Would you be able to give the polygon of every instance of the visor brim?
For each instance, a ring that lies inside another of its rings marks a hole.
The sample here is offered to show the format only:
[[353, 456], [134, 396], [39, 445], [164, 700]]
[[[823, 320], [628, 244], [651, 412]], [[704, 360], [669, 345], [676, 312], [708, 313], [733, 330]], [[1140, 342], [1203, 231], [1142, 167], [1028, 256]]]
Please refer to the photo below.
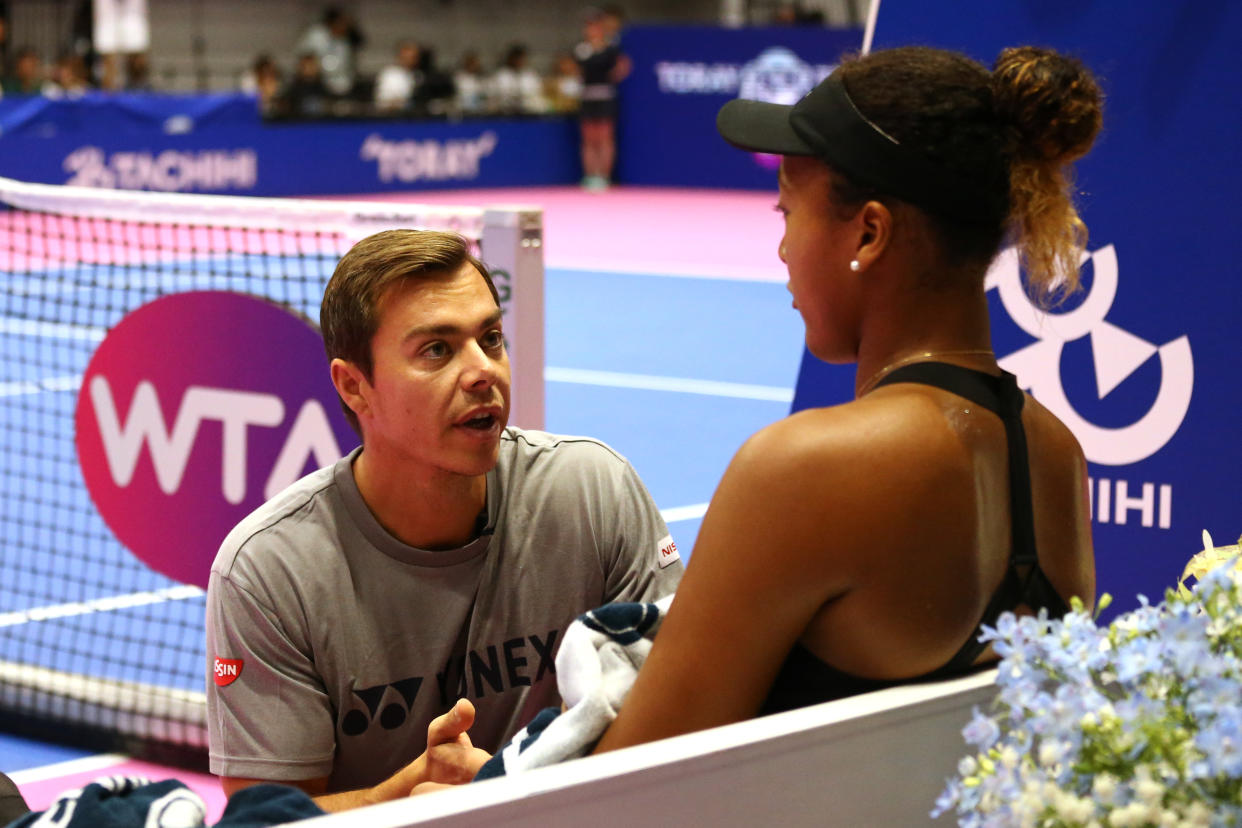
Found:
[[727, 142], [742, 150], [780, 155], [808, 156], [816, 154], [796, 133], [790, 124], [790, 113], [794, 106], [743, 99], [735, 99], [727, 103], [719, 110], [716, 121], [717, 130]]

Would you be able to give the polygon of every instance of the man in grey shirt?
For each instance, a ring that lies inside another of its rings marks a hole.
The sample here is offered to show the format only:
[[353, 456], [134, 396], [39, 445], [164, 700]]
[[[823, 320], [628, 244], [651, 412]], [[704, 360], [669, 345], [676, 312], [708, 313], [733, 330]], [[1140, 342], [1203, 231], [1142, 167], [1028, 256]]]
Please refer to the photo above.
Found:
[[250, 515], [228, 535], [212, 567], [207, 604], [208, 707], [211, 768], [229, 793], [260, 781], [286, 782], [306, 789], [326, 809], [337, 810], [403, 796], [423, 782], [465, 782], [481, 762], [541, 708], [559, 703], [552, 658], [564, 629], [579, 613], [611, 601], [654, 600], [673, 591], [683, 568], [664, 521], [629, 462], [599, 441], [507, 428], [510, 382], [497, 293], [486, 270], [456, 234], [390, 230], [362, 240], [341, 260], [327, 288], [320, 314], [332, 379], [363, 445], [339, 462], [303, 478]]

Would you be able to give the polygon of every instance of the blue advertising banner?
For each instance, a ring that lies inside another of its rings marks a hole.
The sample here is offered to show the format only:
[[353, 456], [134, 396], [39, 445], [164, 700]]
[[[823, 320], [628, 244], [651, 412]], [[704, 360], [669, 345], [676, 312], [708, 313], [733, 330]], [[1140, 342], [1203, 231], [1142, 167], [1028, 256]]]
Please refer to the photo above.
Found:
[[[1155, 601], [1177, 580], [1206, 528], [1218, 544], [1233, 544], [1242, 532], [1242, 420], [1242, 389], [1233, 356], [1242, 322], [1242, 242], [1234, 226], [1242, 177], [1237, 161], [1242, 138], [1242, 111], [1237, 106], [1237, 54], [1242, 47], [1242, 4], [1177, 4], [1148, 0], [1126, 4], [1123, 15], [1114, 4], [1041, 4], [988, 0], [881, 0], [874, 49], [912, 43], [958, 49], [989, 66], [1003, 47], [1026, 44], [1046, 45], [1079, 57], [1100, 77], [1106, 94], [1105, 127], [1092, 153], [1077, 165], [1080, 208], [1090, 231], [1083, 291], [1057, 310], [1041, 314], [1024, 298], [1013, 254], [1003, 254], [988, 276], [994, 346], [1003, 366], [1076, 433], [1089, 462], [1098, 591], [1111, 593], [1116, 601], [1106, 616], [1135, 607], [1140, 592]], [[853, 368], [825, 366], [809, 356], [805, 358], [793, 408], [845, 401], [852, 395]]]
[[786, 103], [796, 102], [837, 64], [843, 54], [861, 49], [862, 30], [832, 30], [819, 27], [772, 27], [733, 29], [699, 26], [637, 26], [626, 28], [621, 46], [634, 66], [620, 90], [617, 177], [624, 184], [765, 189], [776, 190], [775, 160], [737, 152], [720, 138], [715, 128], [716, 112], [728, 100], [739, 97]]
[[577, 124], [571, 118], [485, 119], [459, 121], [366, 120], [266, 123], [259, 118], [254, 99], [238, 94], [200, 96], [91, 94], [80, 99], [6, 98], [0, 101], [0, 175], [30, 182], [130, 189], [265, 196], [356, 193], [408, 190], [547, 185], [577, 181], [579, 167]]

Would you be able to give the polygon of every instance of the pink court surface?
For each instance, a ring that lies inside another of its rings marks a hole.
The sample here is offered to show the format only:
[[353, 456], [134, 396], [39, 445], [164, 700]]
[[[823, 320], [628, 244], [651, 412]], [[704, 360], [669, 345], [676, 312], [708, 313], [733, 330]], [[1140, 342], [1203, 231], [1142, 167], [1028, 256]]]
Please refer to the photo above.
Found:
[[[782, 230], [780, 217], [774, 210], [776, 192], [758, 192], [620, 187], [601, 193], [586, 193], [574, 186], [491, 190], [462, 190], [339, 197], [355, 200], [380, 200], [463, 206], [514, 205], [539, 207], [544, 211], [545, 265], [553, 269], [685, 277], [785, 282], [785, 271], [776, 253]], [[215, 777], [137, 761], [121, 755], [81, 755], [49, 765], [11, 755], [4, 756], [3, 768], [13, 777], [33, 810], [44, 810], [61, 793], [82, 786], [99, 777], [116, 774], [142, 775], [153, 780], [177, 778], [202, 796], [208, 807], [208, 825], [217, 822], [226, 802]]]
[[776, 192], [621, 187], [600, 193], [585, 193], [574, 186], [491, 190], [465, 190], [354, 196], [343, 198], [416, 202], [441, 205], [533, 205], [544, 209], [545, 263], [549, 268], [785, 282], [786, 275], [776, 253], [782, 230], [780, 216], [775, 212]]

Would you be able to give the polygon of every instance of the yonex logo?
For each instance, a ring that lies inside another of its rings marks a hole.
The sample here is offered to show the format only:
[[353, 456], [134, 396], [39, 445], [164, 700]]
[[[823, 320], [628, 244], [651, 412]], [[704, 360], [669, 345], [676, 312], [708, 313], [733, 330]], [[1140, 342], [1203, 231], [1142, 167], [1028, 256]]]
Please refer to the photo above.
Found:
[[[375, 721], [385, 730], [395, 730], [405, 723], [423, 681], [422, 677], [413, 677], [391, 683], [352, 691], [354, 696], [366, 709], [353, 708], [346, 713], [341, 722], [341, 730], [345, 735], [356, 736], [366, 732]], [[389, 702], [383, 703], [386, 696]]]
[[340, 730], [346, 736], [360, 736], [376, 725], [385, 730], [396, 730], [406, 723], [421, 688], [426, 684], [430, 693], [438, 693], [439, 708], [446, 711], [458, 698], [480, 699], [519, 687], [529, 687], [545, 679], [555, 680], [555, 644], [561, 631], [554, 629], [543, 635], [515, 637], [500, 644], [477, 648], [450, 658], [442, 670], [436, 673], [434, 687], [420, 675], [351, 691], [356, 701], [340, 720]]
[[[1004, 251], [993, 264], [986, 281], [987, 288], [997, 288], [1001, 302], [1015, 323], [1038, 341], [1002, 358], [1000, 365], [1018, 377], [1019, 383], [1068, 426], [1081, 443], [1086, 459], [1097, 464], [1117, 466], [1133, 464], [1154, 455], [1177, 433], [1188, 411], [1193, 389], [1194, 367], [1189, 338], [1183, 335], [1158, 347], [1106, 320], [1119, 285], [1117, 255], [1111, 244], [1086, 255], [1093, 265], [1093, 280], [1088, 294], [1070, 312], [1045, 314], [1030, 301], [1021, 284], [1017, 254], [1013, 248]], [[1061, 376], [1061, 358], [1065, 344], [1085, 336], [1090, 337], [1098, 396], [1102, 400], [1154, 355], [1160, 356], [1160, 385], [1153, 404], [1123, 427], [1105, 427], [1089, 421], [1074, 408], [1065, 391]]]
[[308, 471], [334, 462], [356, 439], [343, 418], [324, 363], [322, 340], [310, 323], [283, 308], [256, 297], [224, 292], [190, 292], [162, 297], [131, 312], [112, 329], [96, 351], [85, 371], [76, 414], [76, 440], [83, 477], [99, 513], [121, 542], [153, 569], [184, 583], [205, 587], [211, 562], [225, 534], [249, 512]]

